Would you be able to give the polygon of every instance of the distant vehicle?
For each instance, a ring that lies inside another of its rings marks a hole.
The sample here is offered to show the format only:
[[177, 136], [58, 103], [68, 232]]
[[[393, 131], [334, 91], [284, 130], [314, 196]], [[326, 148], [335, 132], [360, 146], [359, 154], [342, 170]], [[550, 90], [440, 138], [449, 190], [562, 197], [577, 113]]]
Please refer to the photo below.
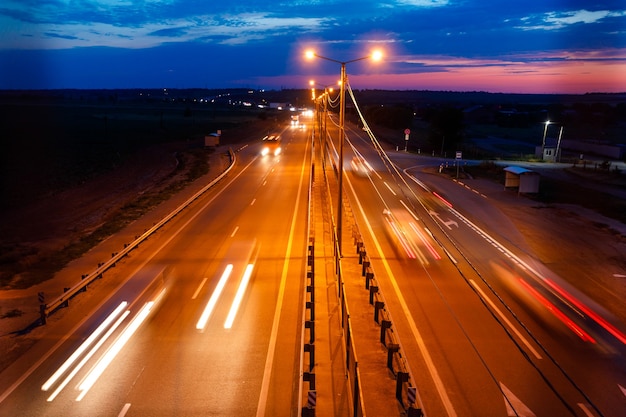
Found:
[[351, 164], [352, 170], [355, 175], [362, 177], [367, 177], [369, 173], [369, 166], [362, 156], [354, 156], [352, 159]]
[[268, 155], [277, 156], [281, 153], [281, 140], [280, 135], [276, 134], [271, 134], [263, 138], [263, 143], [261, 153], [264, 156]]

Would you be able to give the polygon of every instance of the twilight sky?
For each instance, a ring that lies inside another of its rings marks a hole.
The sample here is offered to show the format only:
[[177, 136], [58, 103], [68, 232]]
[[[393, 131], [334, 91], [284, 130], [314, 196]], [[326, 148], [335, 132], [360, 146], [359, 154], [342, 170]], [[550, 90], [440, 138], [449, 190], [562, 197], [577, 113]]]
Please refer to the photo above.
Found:
[[382, 63], [372, 63], [367, 60], [346, 64], [350, 85], [356, 89], [399, 89], [536, 93], [626, 92], [626, 3], [622, 0], [376, 0], [3, 0], [0, 4], [0, 89], [111, 88], [307, 88], [311, 78], [321, 85], [334, 85], [339, 77], [340, 64], [322, 60], [308, 61], [304, 59], [305, 49], [314, 49], [316, 53], [340, 61], [348, 61], [368, 55], [374, 48], [382, 49], [385, 56]]

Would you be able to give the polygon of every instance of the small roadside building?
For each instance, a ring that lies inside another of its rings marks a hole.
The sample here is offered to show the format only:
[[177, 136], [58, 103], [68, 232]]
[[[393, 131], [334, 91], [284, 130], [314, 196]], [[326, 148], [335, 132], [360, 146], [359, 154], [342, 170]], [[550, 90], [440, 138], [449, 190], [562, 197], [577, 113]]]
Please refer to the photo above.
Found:
[[505, 174], [505, 189], [514, 188], [518, 189], [518, 193], [536, 194], [539, 190], [539, 184], [540, 174], [534, 171], [518, 166], [509, 166], [504, 168]]

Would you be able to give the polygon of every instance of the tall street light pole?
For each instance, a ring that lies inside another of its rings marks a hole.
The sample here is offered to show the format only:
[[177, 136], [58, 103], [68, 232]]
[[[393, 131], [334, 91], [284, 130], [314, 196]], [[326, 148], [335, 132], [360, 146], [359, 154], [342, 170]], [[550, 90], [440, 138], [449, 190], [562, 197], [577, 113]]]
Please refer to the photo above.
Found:
[[560, 147], [563, 131], [563, 126], [561, 126], [560, 129], [558, 138], [557, 143], [555, 157], [555, 161], [553, 162], [560, 162]]
[[551, 123], [548, 119], [545, 123], [544, 121], [545, 124], [542, 141], [541, 152], [541, 160], [545, 159], [544, 158], [545, 146], [546, 141], [546, 137], [548, 126]]
[[337, 63], [341, 64], [340, 93], [340, 128], [339, 143], [340, 147], [339, 158], [338, 198], [337, 221], [337, 238], [338, 256], [342, 257], [342, 216], [343, 178], [343, 153], [345, 134], [345, 89], [347, 84], [346, 65], [350, 63], [371, 58], [375, 61], [379, 61], [382, 57], [381, 51], [376, 51], [369, 55], [348, 61], [341, 61], [319, 55], [310, 50], [306, 52], [306, 58], [311, 59], [315, 57]]

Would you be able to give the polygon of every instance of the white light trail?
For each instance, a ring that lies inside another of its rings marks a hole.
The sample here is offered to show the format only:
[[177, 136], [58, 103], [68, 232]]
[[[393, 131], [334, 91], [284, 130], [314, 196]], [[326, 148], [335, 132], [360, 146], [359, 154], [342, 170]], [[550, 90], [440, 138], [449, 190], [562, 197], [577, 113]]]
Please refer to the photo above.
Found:
[[74, 352], [41, 387], [42, 391], [47, 391], [87, 349], [96, 339], [124, 309], [129, 304], [125, 301], [123, 301], [78, 348]]
[[224, 329], [229, 329], [231, 328], [238, 311], [240, 305], [243, 297], [247, 288], [248, 283], [250, 279], [254, 265], [252, 264], [248, 264], [245, 270], [243, 277], [236, 294], [232, 304], [226, 320], [224, 324]]
[[89, 373], [84, 380], [80, 383], [78, 388], [81, 392], [75, 401], [81, 401], [90, 389], [132, 336], [149, 314], [156, 301], [150, 301], [144, 305], [137, 315], [133, 319], [120, 335], [111, 347], [107, 351], [104, 356], [100, 359], [96, 365]]
[[94, 346], [90, 351], [78, 364], [68, 375], [65, 379], [50, 396], [47, 400], [48, 402], [52, 402], [71, 380], [97, 351], [121, 324], [126, 318], [130, 314], [130, 310], [126, 310], [118, 319], [109, 329], [99, 341]]
[[201, 316], [196, 325], [196, 329], [200, 330], [204, 329], [209, 318], [218, 300], [229, 277], [232, 272], [233, 266], [232, 264], [228, 264], [225, 269], [218, 283], [205, 308]]

